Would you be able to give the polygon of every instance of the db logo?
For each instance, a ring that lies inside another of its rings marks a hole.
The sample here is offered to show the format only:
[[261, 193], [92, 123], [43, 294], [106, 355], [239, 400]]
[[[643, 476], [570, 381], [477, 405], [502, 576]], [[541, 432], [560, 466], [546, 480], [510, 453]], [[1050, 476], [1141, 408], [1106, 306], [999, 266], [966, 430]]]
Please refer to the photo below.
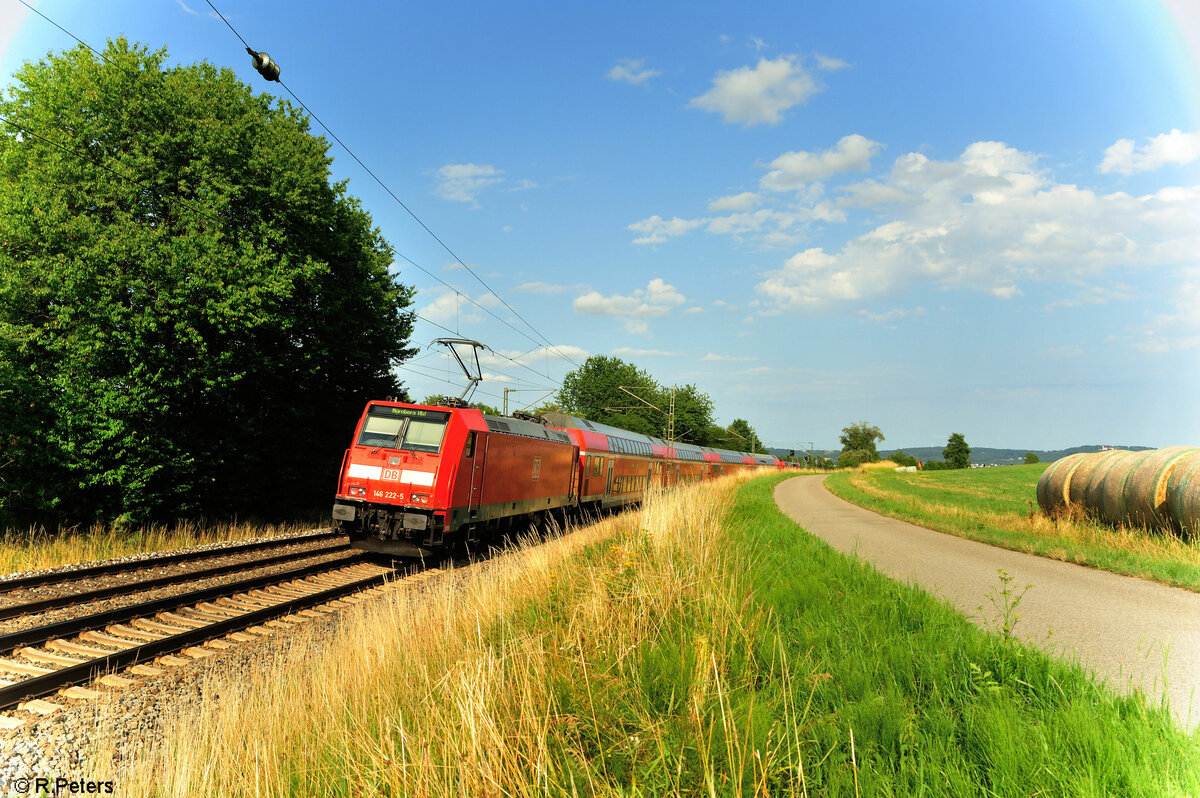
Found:
[[381, 476], [383, 480], [396, 481], [400, 480], [400, 469], [383, 469]]

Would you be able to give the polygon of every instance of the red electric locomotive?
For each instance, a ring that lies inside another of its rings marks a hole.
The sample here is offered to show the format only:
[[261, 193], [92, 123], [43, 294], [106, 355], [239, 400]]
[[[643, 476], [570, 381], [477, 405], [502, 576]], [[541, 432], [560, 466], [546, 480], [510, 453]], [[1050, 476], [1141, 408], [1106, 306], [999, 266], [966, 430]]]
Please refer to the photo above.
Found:
[[344, 456], [333, 512], [356, 548], [401, 556], [425, 556], [454, 539], [474, 540], [487, 530], [502, 529], [530, 516], [577, 505], [577, 450], [565, 433], [531, 421], [485, 416], [478, 409], [434, 407], [374, 400], [367, 406], [355, 432], [354, 443]]

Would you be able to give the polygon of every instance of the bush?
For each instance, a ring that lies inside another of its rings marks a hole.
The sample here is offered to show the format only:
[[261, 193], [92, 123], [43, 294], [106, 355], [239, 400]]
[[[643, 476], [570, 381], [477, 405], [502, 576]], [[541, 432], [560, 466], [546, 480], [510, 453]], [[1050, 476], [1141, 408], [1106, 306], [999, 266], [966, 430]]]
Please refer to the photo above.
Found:
[[852, 449], [841, 452], [838, 457], [837, 464], [838, 468], [855, 468], [867, 462], [871, 462], [879, 460], [878, 455], [863, 449]]

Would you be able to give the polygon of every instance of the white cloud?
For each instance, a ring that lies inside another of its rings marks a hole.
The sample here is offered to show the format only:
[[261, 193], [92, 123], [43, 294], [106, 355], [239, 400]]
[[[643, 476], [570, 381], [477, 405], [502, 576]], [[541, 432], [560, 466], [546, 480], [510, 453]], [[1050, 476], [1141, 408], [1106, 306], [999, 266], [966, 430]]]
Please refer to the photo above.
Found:
[[702, 362], [752, 362], [758, 359], [756, 356], [744, 356], [720, 355], [713, 353], [708, 353], [702, 358]]
[[686, 299], [677, 289], [660, 278], [653, 278], [644, 289], [637, 289], [630, 296], [614, 295], [606, 297], [593, 290], [576, 298], [573, 305], [575, 311], [582, 314], [615, 316], [624, 320], [626, 330], [635, 334], [644, 334], [649, 330], [645, 319], [665, 316], [674, 308], [685, 303]]
[[830, 57], [817, 53], [813, 54], [819, 68], [825, 71], [836, 71], [847, 68], [850, 66], [846, 61], [834, 57]]
[[1131, 348], [1149, 354], [1159, 354], [1200, 348], [1200, 266], [1181, 269], [1181, 281], [1172, 292], [1174, 311], [1156, 314], [1151, 322], [1136, 329], [1128, 339]]
[[902, 309], [898, 308], [879, 314], [872, 314], [864, 310], [859, 310], [859, 316], [865, 320], [879, 324], [885, 324], [894, 320], [912, 317], [917, 317], [926, 315], [926, 308], [918, 306], [910, 309]]
[[797, 190], [814, 181], [821, 180], [842, 172], [867, 170], [870, 160], [883, 145], [858, 134], [851, 134], [841, 138], [835, 147], [820, 153], [801, 151], [787, 152], [773, 160], [769, 165], [770, 171], [761, 179], [760, 184], [763, 189], [777, 192]]
[[607, 79], [639, 85], [644, 84], [652, 78], [662, 74], [659, 70], [647, 69], [642, 69], [646, 59], [635, 59], [623, 58], [606, 75]]
[[[450, 322], [455, 323], [477, 323], [485, 320], [479, 307], [494, 308], [501, 304], [499, 298], [489, 292], [474, 298], [445, 289], [440, 287], [430, 303], [419, 308], [417, 312], [428, 321], [442, 323]], [[427, 293], [423, 291], [419, 294], [424, 297]]]
[[708, 206], [710, 211], [718, 212], [725, 211], [746, 211], [751, 210], [759, 205], [763, 199], [755, 192], [743, 192], [738, 194], [719, 198], [711, 201]]
[[646, 219], [629, 225], [627, 229], [644, 235], [634, 239], [633, 244], [650, 244], [661, 243], [672, 237], [676, 237], [704, 224], [706, 220], [702, 219], [687, 220], [676, 217], [666, 221], [656, 214]]
[[722, 216], [702, 217], [691, 219], [673, 218], [667, 221], [656, 215], [628, 226], [628, 229], [644, 234], [632, 240], [636, 244], [658, 244], [700, 228], [711, 234], [733, 236], [736, 241], [748, 236], [762, 246], [792, 246], [804, 239], [809, 224], [814, 221], [842, 222], [846, 220], [845, 212], [830, 202], [821, 200], [810, 206], [801, 205], [780, 209], [770, 208], [730, 213]]
[[882, 187], [902, 191], [914, 200], [896, 207], [894, 218], [851, 240], [835, 252], [812, 247], [789, 258], [780, 269], [765, 273], [755, 290], [773, 307], [787, 310], [841, 300], [858, 300], [900, 293], [918, 285], [979, 290], [1004, 299], [1019, 295], [1021, 282], [1050, 280], [1087, 285], [1097, 274], [1114, 267], [1149, 267], [1195, 263], [1200, 252], [1200, 187], [1169, 187], [1139, 198], [1121, 192], [1104, 195], [1074, 185], [1056, 183], [1037, 166], [1037, 157], [996, 142], [975, 142], [954, 161], [935, 161], [915, 152], [898, 158]]
[[1084, 351], [1081, 346], [1074, 344], [1066, 344], [1055, 347], [1052, 347], [1043, 351], [1042, 356], [1053, 359], [1062, 359], [1080, 357]]
[[1059, 308], [1069, 308], [1092, 304], [1106, 304], [1113, 301], [1127, 301], [1133, 297], [1133, 293], [1129, 286], [1122, 283], [1117, 283], [1110, 286], [1086, 286], [1074, 296], [1048, 303], [1043, 309], [1049, 311]]
[[759, 124], [776, 124], [782, 120], [785, 111], [805, 101], [819, 90], [817, 84], [792, 55], [772, 60], [760, 59], [757, 65], [719, 72], [713, 80], [713, 86], [709, 91], [691, 100], [688, 106], [722, 114], [726, 122], [741, 123], [746, 127]]
[[489, 186], [502, 182], [504, 178], [504, 172], [491, 165], [480, 165], [472, 163], [464, 164], [447, 164], [437, 170], [439, 182], [435, 189], [435, 194], [444, 199], [477, 205], [477, 194]]
[[894, 186], [879, 183], [874, 180], [867, 180], [862, 182], [845, 186], [840, 190], [848, 196], [838, 198], [837, 203], [842, 206], [861, 207], [874, 207], [882, 205], [907, 204], [920, 201], [920, 196], [912, 194]]
[[1132, 139], [1120, 139], [1107, 149], [1098, 170], [1103, 173], [1116, 172], [1123, 175], [1154, 170], [1168, 164], [1183, 165], [1200, 158], [1200, 133], [1184, 133], [1176, 128], [1169, 133], [1151, 137], [1145, 146], [1138, 148]]
[[675, 357], [678, 353], [660, 350], [629, 348], [631, 347], [617, 347], [612, 350], [613, 354], [624, 357]]
[[555, 294], [562, 293], [568, 290], [568, 286], [547, 283], [539, 281], [534, 281], [519, 284], [515, 290], [519, 292], [539, 294]]
[[759, 207], [770, 198], [750, 190], [709, 201], [708, 210], [724, 215], [690, 218], [673, 217], [668, 220], [657, 214], [629, 225], [628, 229], [640, 234], [632, 242], [636, 244], [658, 244], [700, 228], [713, 235], [731, 235], [737, 240], [747, 236], [763, 247], [794, 246], [807, 238], [809, 226], [815, 222], [846, 222], [845, 206], [890, 198], [894, 200], [909, 196], [903, 190], [882, 186], [857, 188], [855, 200], [835, 202], [825, 198], [823, 184], [813, 181], [847, 171], [866, 169], [872, 157], [883, 145], [857, 134], [844, 136], [833, 148], [821, 153], [790, 152], [778, 157], [770, 165], [771, 171], [761, 179], [762, 188], [772, 192], [792, 192], [787, 205], [779, 207]]

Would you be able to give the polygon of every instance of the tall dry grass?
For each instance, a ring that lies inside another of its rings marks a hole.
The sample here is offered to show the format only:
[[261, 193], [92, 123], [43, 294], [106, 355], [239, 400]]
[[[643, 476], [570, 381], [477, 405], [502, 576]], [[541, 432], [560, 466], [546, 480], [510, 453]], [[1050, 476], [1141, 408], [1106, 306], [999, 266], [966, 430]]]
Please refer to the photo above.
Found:
[[318, 524], [311, 522], [268, 524], [235, 521], [215, 522], [182, 521], [172, 525], [151, 525], [133, 530], [118, 530], [98, 524], [86, 529], [72, 528], [52, 533], [40, 527], [20, 531], [8, 530], [0, 538], [0, 574], [121, 557], [156, 551], [186, 548], [206, 544], [294, 534], [314, 529]]
[[[627, 690], [647, 642], [671, 636], [680, 618], [703, 624], [700, 635], [662, 665], [694, 690], [663, 701], [685, 700], [689, 736], [700, 745], [706, 782], [748, 778], [747, 769], [790, 766], [769, 761], [771, 756], [794, 758], [785, 742], [767, 757], [736, 750], [743, 739], [721, 704], [724, 649], [745, 634], [740, 610], [727, 594], [728, 549], [720, 537], [723, 510], [744, 478], [734, 477], [650, 496], [644, 507], [538, 545], [524, 545], [498, 558], [410, 588], [402, 581], [384, 597], [346, 612], [330, 638], [303, 632], [273, 658], [247, 671], [208, 673], [204, 693], [215, 697], [196, 712], [169, 717], [162, 740], [134, 760], [112, 765], [116, 739], [99, 748], [100, 769], [112, 772], [126, 795], [528, 795], [606, 792], [621, 753], [663, 760], [663, 773], [681, 772], [685, 753], [658, 713], [628, 707], [615, 711], [612, 691]], [[738, 762], [742, 773], [717, 772], [717, 761]], [[721, 712], [709, 712], [714, 695]]]

